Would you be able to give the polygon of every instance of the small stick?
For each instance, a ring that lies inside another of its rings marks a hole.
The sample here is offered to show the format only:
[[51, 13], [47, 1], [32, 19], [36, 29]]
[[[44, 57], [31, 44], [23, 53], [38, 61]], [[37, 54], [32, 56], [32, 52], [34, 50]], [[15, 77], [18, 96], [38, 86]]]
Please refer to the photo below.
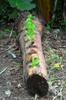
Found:
[[33, 100], [37, 100], [38, 95], [36, 93], [35, 95], [35, 99]]
[[6, 45], [10, 43], [9, 42], [11, 41], [12, 33], [13, 35], [13, 30], [12, 28], [8, 39], [6, 43]]
[[0, 52], [0, 56], [3, 52], [4, 53], [9, 50], [15, 46], [15, 44], [12, 45], [8, 47], [10, 48], [5, 49], [4, 51]]
[[0, 73], [0, 75], [6, 71], [7, 69], [7, 67], [3, 69]]
[[12, 29], [9, 36], [9, 41], [13, 33], [13, 29]]

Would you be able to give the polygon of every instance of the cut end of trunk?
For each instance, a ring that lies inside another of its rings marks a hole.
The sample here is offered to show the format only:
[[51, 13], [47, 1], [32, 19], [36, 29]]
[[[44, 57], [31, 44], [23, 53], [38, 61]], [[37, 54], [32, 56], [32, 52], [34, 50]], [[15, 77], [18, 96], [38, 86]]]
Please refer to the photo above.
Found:
[[32, 74], [34, 75], [30, 76], [29, 77], [27, 80], [27, 88], [29, 92], [31, 95], [35, 96], [35, 94], [39, 95], [40, 96], [46, 96], [48, 92], [48, 88], [49, 88], [47, 81], [45, 78], [37, 74]]

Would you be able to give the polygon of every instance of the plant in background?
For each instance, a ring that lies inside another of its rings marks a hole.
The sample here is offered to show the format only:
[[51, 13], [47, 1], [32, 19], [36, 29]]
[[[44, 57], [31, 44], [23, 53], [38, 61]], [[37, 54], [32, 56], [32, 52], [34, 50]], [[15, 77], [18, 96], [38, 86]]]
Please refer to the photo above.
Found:
[[[34, 8], [35, 8], [35, 4], [32, 3], [33, 0], [1, 0], [0, 3], [0, 22], [5, 22], [4, 21], [6, 22], [10, 20], [14, 20], [18, 15], [18, 10], [22, 11], [26, 10], [30, 10]], [[0, 24], [1, 24], [2, 23], [0, 23]]]
[[35, 26], [32, 21], [32, 16], [33, 15], [29, 14], [26, 19], [25, 22], [25, 26], [26, 36], [31, 42], [32, 40], [33, 39], [35, 34], [34, 35]]
[[[15, 21], [17, 18], [19, 14], [19, 11], [30, 10], [34, 8], [35, 6], [36, 5], [31, 2], [34, 0], [1, 0], [0, 3], [0, 26], [1, 28], [4, 23], [4, 25], [9, 23], [10, 22], [15, 22]], [[1, 31], [0, 34], [1, 32], [0, 36], [3, 37], [5, 32], [6, 31]], [[31, 35], [32, 35], [33, 29], [30, 31]], [[33, 24], [30, 25], [32, 25], [32, 29], [33, 28]], [[10, 23], [10, 25], [11, 25], [11, 24]], [[28, 31], [27, 32], [28, 34]], [[2, 36], [2, 34], [3, 34], [3, 35]], [[31, 36], [31, 37], [32, 37], [32, 36]]]
[[52, 76], [48, 79], [48, 82], [50, 86], [57, 81], [56, 75], [55, 77], [54, 75]]
[[4, 1], [0, 1], [0, 24], [2, 24], [11, 20], [13, 20], [14, 22], [14, 20], [18, 15], [17, 9], [11, 7], [8, 1], [9, 0], [2, 0]]
[[55, 69], [59, 70], [61, 67], [61, 63], [56, 63], [53, 65], [54, 69]]
[[59, 56], [57, 52], [50, 48], [46, 57], [47, 61], [46, 59], [48, 65], [53, 66], [52, 70], [53, 69], [60, 69], [61, 67], [62, 59], [63, 58]]
[[50, 31], [51, 30], [51, 26], [50, 23], [51, 22], [47, 23], [46, 28], [46, 30]]
[[0, 38], [4, 38], [9, 37], [9, 36], [12, 30], [12, 35], [11, 37], [16, 37], [16, 33], [13, 29], [13, 32], [12, 29], [9, 27], [5, 27], [7, 28], [3, 28], [0, 32]]
[[65, 19], [61, 21], [61, 26], [62, 26], [66, 27], [66, 19]]
[[35, 8], [35, 4], [32, 3], [33, 0], [8, 0], [8, 1], [11, 6], [11, 7], [16, 8], [19, 10], [30, 10], [34, 8]]
[[[58, 28], [63, 28], [61, 26], [61, 22], [63, 18], [63, 12], [64, 0], [55, 0], [51, 1], [53, 2], [53, 8], [52, 12], [53, 10], [51, 19], [47, 25], [47, 29], [50, 30], [50, 28], [55, 28], [53, 27]], [[63, 23], [65, 27], [65, 22], [63, 22]]]

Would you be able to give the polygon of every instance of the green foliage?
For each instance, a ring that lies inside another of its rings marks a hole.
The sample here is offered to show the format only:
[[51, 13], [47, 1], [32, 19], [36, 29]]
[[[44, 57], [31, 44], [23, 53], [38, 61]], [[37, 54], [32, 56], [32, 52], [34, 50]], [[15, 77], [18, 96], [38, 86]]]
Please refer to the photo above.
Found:
[[54, 52], [51, 48], [49, 51], [48, 59], [50, 63], [51, 62], [53, 61], [56, 62], [59, 60], [59, 55], [58, 55], [55, 53]]
[[2, 26], [3, 22], [5, 22], [3, 23], [10, 21], [10, 20], [13, 21], [14, 21], [14, 20], [18, 15], [18, 10], [22, 10], [20, 11], [26, 10], [30, 10], [34, 8], [35, 6], [36, 5], [31, 2], [34, 0], [2, 0], [4, 1], [1, 0], [0, 3], [0, 23]]
[[52, 70], [53, 68], [56, 69], [62, 68], [61, 67], [62, 59], [63, 58], [59, 56], [57, 52], [50, 48], [49, 48], [47, 56], [46, 54], [46, 59], [48, 60], [46, 60], [48, 65], [53, 66]]
[[26, 19], [25, 23], [25, 27], [26, 35], [29, 40], [32, 40], [34, 36], [34, 32], [35, 26], [32, 21], [32, 16], [33, 15], [29, 14]]
[[66, 81], [63, 85], [63, 88], [66, 88]]
[[59, 70], [61, 68], [61, 64], [60, 63], [56, 63], [53, 65], [53, 69]]
[[[12, 30], [11, 28], [7, 27], [8, 28], [3, 28], [0, 32], [0, 38], [4, 38], [9, 37], [10, 34]], [[16, 37], [16, 32], [14, 31], [13, 30], [12, 37]]]
[[54, 76], [50, 77], [48, 81], [49, 85], [52, 85], [54, 83], [56, 83], [54, 82], [58, 79]]
[[53, 28], [55, 17], [51, 17], [53, 18], [47, 23], [46, 28], [48, 31], [51, 31], [52, 26]]
[[31, 66], [32, 68], [36, 67], [39, 63], [39, 62], [38, 58], [34, 57], [32, 57], [32, 62]]
[[46, 25], [46, 30], [50, 31], [51, 29], [51, 27], [49, 23]]
[[61, 21], [61, 26], [65, 26], [66, 28], [66, 19], [65, 19]]
[[[7, 22], [8, 21], [12, 19], [14, 20], [18, 15], [17, 10], [11, 7], [10, 6], [7, 0], [5, 0], [1, 3], [0, 1], [0, 22]], [[2, 23], [0, 23], [0, 24], [1, 24]]]
[[31, 2], [34, 0], [8, 0], [8, 1], [11, 6], [11, 7], [16, 8], [20, 10], [30, 10], [34, 8], [35, 6], [36, 5]]
[[15, 9], [10, 13], [8, 15], [8, 20], [13, 19], [15, 19], [18, 15], [18, 13], [16, 9]]

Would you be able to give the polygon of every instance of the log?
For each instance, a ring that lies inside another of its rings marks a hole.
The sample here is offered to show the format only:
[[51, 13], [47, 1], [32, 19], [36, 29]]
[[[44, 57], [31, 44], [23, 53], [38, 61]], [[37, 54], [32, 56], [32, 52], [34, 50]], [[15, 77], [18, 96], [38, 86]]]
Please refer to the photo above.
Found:
[[[49, 86], [48, 87], [47, 79], [48, 79], [46, 67], [45, 63], [45, 59], [42, 51], [41, 38], [41, 34], [42, 28], [38, 27], [42, 25], [40, 23], [38, 19], [39, 18], [35, 18], [32, 20], [35, 25], [35, 29], [34, 31], [35, 35], [32, 41], [29, 41], [26, 37], [26, 35], [25, 30], [22, 31], [20, 35], [19, 41], [22, 53], [23, 63], [23, 72], [24, 80], [25, 82], [29, 93], [35, 96], [35, 94], [40, 95], [38, 96], [43, 96], [47, 95]], [[37, 61], [34, 63], [36, 63], [33, 67], [32, 64], [32, 60], [35, 61], [33, 60]]]

